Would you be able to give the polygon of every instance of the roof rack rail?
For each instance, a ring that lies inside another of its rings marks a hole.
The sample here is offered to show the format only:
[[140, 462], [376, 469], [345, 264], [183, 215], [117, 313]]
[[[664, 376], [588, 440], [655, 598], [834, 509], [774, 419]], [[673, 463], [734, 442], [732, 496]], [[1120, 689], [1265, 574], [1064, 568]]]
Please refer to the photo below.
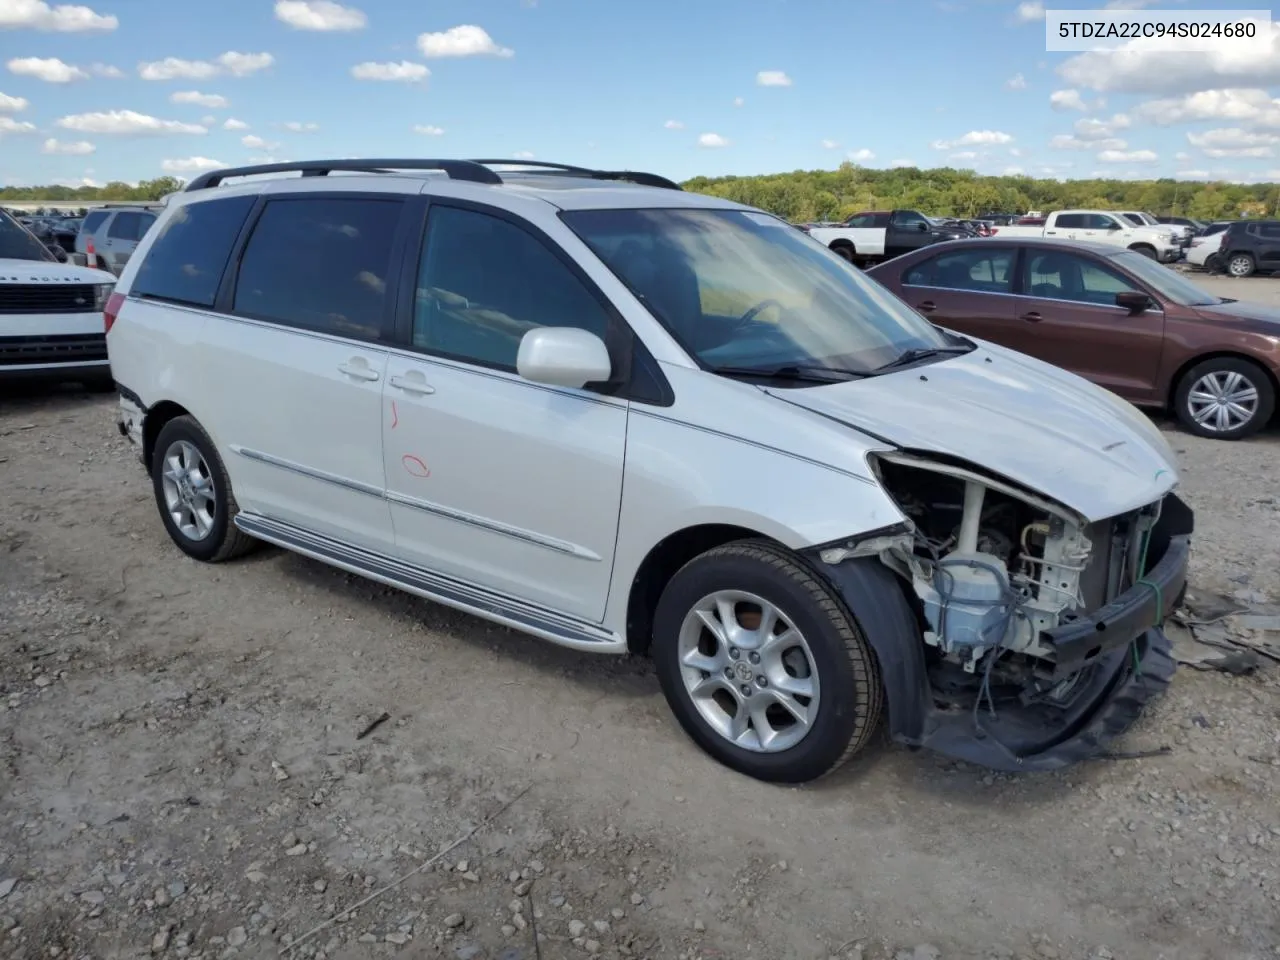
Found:
[[366, 172], [392, 172], [396, 170], [436, 170], [446, 173], [450, 179], [494, 185], [502, 183], [501, 177], [486, 167], [473, 161], [442, 159], [344, 159], [273, 163], [216, 170], [199, 175], [184, 187], [187, 192], [218, 186], [226, 178], [281, 172], [300, 172], [304, 177], [325, 176], [335, 171]]
[[486, 166], [501, 165], [520, 166], [562, 175], [578, 176], [591, 179], [627, 181], [642, 185], [668, 189], [683, 190], [679, 184], [663, 176], [637, 171], [617, 171], [599, 170], [564, 164], [530, 160], [512, 159], [473, 159], [468, 162]]

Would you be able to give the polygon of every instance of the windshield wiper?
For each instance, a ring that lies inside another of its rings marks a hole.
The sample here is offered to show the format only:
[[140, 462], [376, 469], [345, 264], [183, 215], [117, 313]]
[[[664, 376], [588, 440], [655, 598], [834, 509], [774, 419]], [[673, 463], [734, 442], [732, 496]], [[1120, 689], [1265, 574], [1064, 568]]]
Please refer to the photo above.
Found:
[[725, 376], [819, 383], [839, 383], [868, 375], [858, 371], [849, 371], [819, 366], [804, 366], [789, 364], [771, 368], [764, 368], [729, 366], [710, 367], [711, 372]]
[[910, 348], [893, 360], [873, 369], [871, 373], [875, 374], [885, 372], [889, 370], [909, 365], [918, 361], [939, 356], [959, 355], [970, 352], [974, 347], [970, 345], [956, 345], [947, 347], [925, 348]]

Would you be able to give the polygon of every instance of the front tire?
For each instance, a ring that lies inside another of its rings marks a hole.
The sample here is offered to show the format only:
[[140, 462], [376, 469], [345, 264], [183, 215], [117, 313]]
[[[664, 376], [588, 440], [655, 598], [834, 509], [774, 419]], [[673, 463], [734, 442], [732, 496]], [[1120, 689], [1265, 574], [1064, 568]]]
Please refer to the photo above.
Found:
[[161, 428], [155, 444], [151, 467], [155, 499], [166, 529], [174, 543], [187, 555], [204, 562], [217, 563], [242, 555], [258, 543], [235, 526], [232, 519], [239, 511], [226, 470], [210, 437], [193, 417], [185, 415], [170, 420]]
[[1268, 377], [1261, 368], [1247, 360], [1231, 357], [1219, 357], [1204, 361], [1191, 368], [1180, 380], [1175, 397], [1175, 412], [1187, 429], [1198, 436], [1227, 440], [1241, 439], [1255, 433], [1267, 424], [1275, 409], [1275, 391]]
[[1129, 249], [1146, 257], [1153, 260], [1158, 259], [1157, 251], [1152, 246], [1145, 244], [1139, 244], [1129, 247]]
[[867, 745], [877, 727], [884, 696], [873, 652], [837, 594], [792, 554], [769, 541], [747, 540], [728, 543], [701, 554], [678, 571], [665, 588], [655, 612], [653, 650], [657, 672], [667, 702], [686, 733], [713, 758], [739, 772], [764, 781], [800, 784], [829, 774]]

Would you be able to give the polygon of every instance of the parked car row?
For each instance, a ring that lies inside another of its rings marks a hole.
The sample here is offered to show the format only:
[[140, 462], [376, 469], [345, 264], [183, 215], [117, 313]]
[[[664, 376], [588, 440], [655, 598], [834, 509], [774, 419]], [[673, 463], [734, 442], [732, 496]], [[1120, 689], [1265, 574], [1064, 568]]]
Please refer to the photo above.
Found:
[[1233, 277], [1247, 277], [1257, 272], [1280, 272], [1280, 220], [1239, 220], [1212, 224], [1199, 236], [1192, 238], [1187, 256], [1188, 263], [1200, 267], [1210, 273], [1224, 272]]

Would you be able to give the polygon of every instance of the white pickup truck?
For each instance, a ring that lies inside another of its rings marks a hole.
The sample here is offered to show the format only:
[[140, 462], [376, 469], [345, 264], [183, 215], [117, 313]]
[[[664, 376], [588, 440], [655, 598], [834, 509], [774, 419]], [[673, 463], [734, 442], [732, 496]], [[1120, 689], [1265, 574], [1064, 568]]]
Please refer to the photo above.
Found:
[[1183, 249], [1179, 237], [1167, 226], [1136, 226], [1121, 214], [1092, 210], [1065, 210], [1051, 212], [1043, 226], [1004, 226], [993, 228], [992, 232], [996, 237], [1040, 236], [1105, 243], [1127, 248], [1161, 262], [1172, 262], [1180, 257]]

